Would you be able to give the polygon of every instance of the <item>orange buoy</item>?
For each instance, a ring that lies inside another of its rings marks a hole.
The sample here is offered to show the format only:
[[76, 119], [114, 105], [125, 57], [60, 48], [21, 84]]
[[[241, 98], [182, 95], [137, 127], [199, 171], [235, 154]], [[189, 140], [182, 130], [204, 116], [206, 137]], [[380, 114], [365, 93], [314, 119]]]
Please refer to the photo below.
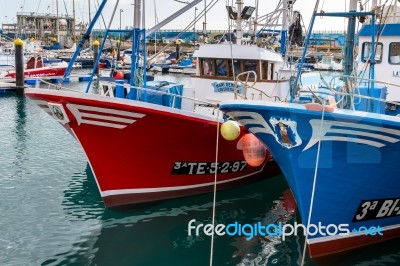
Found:
[[333, 112], [335, 108], [334, 106], [328, 105], [324, 106], [320, 104], [316, 103], [306, 103], [305, 106], [307, 110], [316, 111], [322, 112], [323, 109], [325, 109], [325, 112]]
[[241, 140], [242, 140], [243, 154], [246, 161], [250, 166], [257, 167], [261, 165], [265, 161], [267, 153], [267, 151], [263, 144], [253, 135], [253, 134], [249, 133], [245, 135], [244, 135]]
[[115, 72], [113, 78], [118, 79], [123, 79], [124, 78], [124, 74], [120, 71], [116, 71], [118, 72]]

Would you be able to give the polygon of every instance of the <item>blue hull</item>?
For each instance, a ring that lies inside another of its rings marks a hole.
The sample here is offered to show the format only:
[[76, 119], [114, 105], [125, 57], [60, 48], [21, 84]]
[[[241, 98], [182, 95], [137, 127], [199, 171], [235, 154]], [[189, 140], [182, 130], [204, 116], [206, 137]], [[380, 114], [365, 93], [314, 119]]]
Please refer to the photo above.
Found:
[[[355, 238], [373, 231], [359, 232], [360, 227], [373, 228], [381, 228], [380, 233], [368, 238], [368, 242], [378, 242], [392, 235], [394, 229], [399, 236], [400, 214], [400, 147], [400, 118], [355, 111], [336, 110], [324, 113], [324, 119], [321, 126], [322, 111], [307, 110], [304, 105], [275, 103], [251, 103], [243, 102], [229, 102], [221, 105], [220, 109], [243, 125], [266, 145], [281, 168], [295, 197], [304, 225], [308, 224], [314, 176], [316, 174], [316, 184], [310, 224], [326, 226], [332, 224], [336, 225], [347, 224], [350, 232], [347, 237]], [[335, 235], [324, 235], [320, 233], [308, 236], [309, 244], [343, 239], [347, 236], [339, 236]], [[319, 161], [316, 173], [316, 164], [319, 149]], [[328, 254], [335, 251], [326, 250], [320, 252]], [[347, 250], [338, 246], [337, 250]], [[331, 234], [335, 227], [330, 227]]]

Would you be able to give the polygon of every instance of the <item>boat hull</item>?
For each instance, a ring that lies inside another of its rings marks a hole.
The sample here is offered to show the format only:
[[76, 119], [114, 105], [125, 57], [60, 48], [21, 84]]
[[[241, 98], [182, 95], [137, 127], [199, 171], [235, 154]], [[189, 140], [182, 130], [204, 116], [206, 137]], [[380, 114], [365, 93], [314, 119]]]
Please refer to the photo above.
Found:
[[[316, 257], [334, 253], [381, 241], [398, 236], [400, 231], [400, 168], [396, 166], [400, 157], [400, 118], [363, 112], [327, 109], [324, 113], [321, 109], [308, 110], [304, 105], [280, 103], [247, 103], [242, 102], [228, 102], [221, 105], [221, 109], [244, 126], [266, 145], [282, 170], [295, 197], [304, 225], [332, 225], [329, 232], [320, 229], [315, 235], [308, 235], [309, 255]], [[314, 176], [316, 185], [313, 193]], [[309, 204], [313, 195], [313, 205]]]
[[[97, 182], [102, 197], [106, 207], [153, 201], [192, 195], [212, 191], [215, 177], [217, 130], [218, 124], [215, 119], [168, 107], [124, 99], [119, 99], [96, 95], [50, 90], [27, 89], [26, 94], [48, 113], [54, 114], [56, 118], [80, 143], [87, 157]], [[240, 138], [231, 142], [219, 137], [218, 159], [217, 190], [232, 186], [279, 174], [279, 169], [274, 162], [267, 162], [258, 167], [252, 167], [245, 162], [242, 151], [237, 144]]]
[[[28, 69], [24, 71], [24, 77], [27, 78], [47, 77], [59, 76], [63, 76], [66, 69], [66, 67], [62, 67], [58, 68], [54, 67], [45, 67], [41, 68], [33, 69]], [[7, 78], [16, 78], [16, 72], [14, 71], [9, 71], [9, 73], [4, 77]]]

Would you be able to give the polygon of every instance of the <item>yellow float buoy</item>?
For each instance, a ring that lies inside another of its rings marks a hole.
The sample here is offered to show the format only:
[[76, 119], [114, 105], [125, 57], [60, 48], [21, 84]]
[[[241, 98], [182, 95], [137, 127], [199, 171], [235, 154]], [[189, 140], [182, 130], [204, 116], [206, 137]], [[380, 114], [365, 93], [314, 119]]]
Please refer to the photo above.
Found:
[[230, 120], [230, 121], [225, 122], [221, 125], [221, 129], [220, 127], [222, 137], [227, 140], [230, 141], [237, 139], [240, 134], [240, 127], [238, 123]]

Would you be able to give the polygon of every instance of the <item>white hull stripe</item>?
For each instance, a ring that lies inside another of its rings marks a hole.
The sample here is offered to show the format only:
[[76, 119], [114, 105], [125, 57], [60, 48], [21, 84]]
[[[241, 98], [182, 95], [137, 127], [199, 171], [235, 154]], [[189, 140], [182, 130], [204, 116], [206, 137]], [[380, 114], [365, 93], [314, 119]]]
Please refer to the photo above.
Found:
[[[253, 125], [257, 125], [258, 126], [249, 127], [249, 131], [254, 134], [259, 133], [264, 133], [274, 135], [274, 132], [269, 125], [261, 115], [257, 113], [253, 112], [247, 112], [233, 111], [233, 112], [226, 113], [233, 118], [240, 124], [244, 126], [251, 124]], [[247, 117], [249, 118], [237, 119], [240, 117]]]
[[380, 134], [365, 132], [353, 130], [346, 130], [336, 129], [332, 129], [328, 132], [330, 133], [334, 133], [361, 136], [365, 136], [370, 138], [381, 139], [388, 142], [394, 143], [400, 140], [397, 139], [392, 137], [386, 136]]
[[370, 140], [364, 139], [347, 137], [335, 136], [326, 136], [321, 140], [324, 141], [335, 141], [350, 142], [363, 144], [373, 146], [379, 148], [380, 148], [386, 145], [385, 144], [378, 142]]
[[[363, 129], [372, 131], [376, 131], [393, 135], [400, 136], [400, 130], [392, 129], [368, 125], [361, 124], [355, 123], [343, 122], [333, 121], [329, 121], [329, 124], [334, 127], [348, 127], [358, 129]], [[314, 123], [321, 120], [310, 120], [313, 121], [309, 123]]]
[[[351, 232], [347, 235], [335, 235], [320, 237], [309, 239], [307, 239], [307, 243], [312, 245], [313, 244], [321, 243], [326, 242], [347, 238], [360, 236], [359, 233], [360, 232]], [[399, 229], [400, 227], [400, 226], [398, 223], [397, 225], [393, 225], [382, 227], [382, 231], [386, 231], [390, 230]]]
[[[303, 151], [307, 150], [315, 145], [319, 141], [338, 141], [358, 143], [381, 148], [387, 145], [387, 143], [396, 143], [400, 141], [400, 130], [390, 129], [382, 127], [354, 123], [335, 121], [324, 121], [321, 129], [321, 121], [317, 119], [309, 120], [312, 128], [312, 135], [310, 140]], [[248, 112], [233, 111], [227, 113], [241, 124], [247, 127], [250, 132], [254, 134], [262, 133], [275, 135], [273, 130], [264, 118], [260, 114], [253, 112]], [[343, 136], [345, 135], [353, 135], [351, 136]]]
[[[88, 94], [79, 92], [65, 91], [56, 91], [52, 89], [47, 89], [25, 88], [25, 94], [27, 95], [36, 94], [44, 97], [51, 96], [56, 96], [60, 98], [66, 97], [79, 100], [86, 100], [98, 102], [114, 103], [135, 108], [141, 108], [150, 109], [154, 111], [158, 111], [163, 113], [170, 114], [182, 115], [182, 116], [205, 120], [209, 122], [217, 122], [218, 120], [213, 116], [203, 114], [199, 114], [191, 110], [185, 110], [173, 108], [145, 102], [143, 102], [127, 99], [114, 98], [106, 96], [102, 96], [93, 94]], [[220, 123], [224, 123], [223, 118], [219, 119]]]
[[[138, 118], [142, 118], [146, 115], [143, 114], [132, 112], [116, 110], [117, 109], [104, 108], [91, 106], [71, 104], [66, 104], [67, 108], [72, 112], [78, 123], [78, 125], [85, 124], [121, 129], [125, 128], [126, 126], [135, 122]], [[137, 119], [130, 119], [135, 118]]]
[[126, 125], [116, 124], [104, 122], [91, 120], [81, 120], [82, 122], [78, 124], [84, 123], [85, 124], [95, 125], [98, 126], [114, 128], [118, 129], [122, 129], [126, 127]]
[[[130, 124], [136, 121], [137, 120], [132, 119], [120, 118], [121, 117], [108, 116], [106, 120], [113, 121], [117, 122]], [[82, 117], [90, 118], [94, 119], [98, 119], [100, 120], [104, 119], [105, 116], [101, 115], [94, 114], [90, 113], [87, 113], [81, 112]]]
[[[103, 197], [119, 195], [130, 194], [156, 193], [159, 192], [175, 191], [191, 189], [202, 187], [210, 186], [214, 185], [214, 182], [210, 182], [208, 183], [198, 184], [194, 185], [182, 186], [169, 187], [153, 188], [131, 189], [112, 190], [100, 191], [101, 196]], [[217, 182], [217, 184], [229, 183], [230, 182], [239, 180], [259, 173], [262, 171], [265, 166], [265, 163], [263, 167], [263, 168], [256, 172], [246, 175], [242, 176], [232, 179], [220, 181]]]
[[[312, 127], [312, 136], [309, 142], [306, 146], [303, 151], [307, 150], [313, 146], [319, 141], [339, 141], [359, 143], [380, 148], [385, 146], [389, 143], [396, 143], [400, 141], [400, 130], [390, 129], [382, 127], [354, 123], [334, 121], [324, 121], [321, 129], [321, 121], [317, 119], [312, 119], [310, 123]], [[338, 134], [345, 135], [352, 135], [355, 137], [338, 136]], [[370, 139], [365, 139], [366, 137]]]

